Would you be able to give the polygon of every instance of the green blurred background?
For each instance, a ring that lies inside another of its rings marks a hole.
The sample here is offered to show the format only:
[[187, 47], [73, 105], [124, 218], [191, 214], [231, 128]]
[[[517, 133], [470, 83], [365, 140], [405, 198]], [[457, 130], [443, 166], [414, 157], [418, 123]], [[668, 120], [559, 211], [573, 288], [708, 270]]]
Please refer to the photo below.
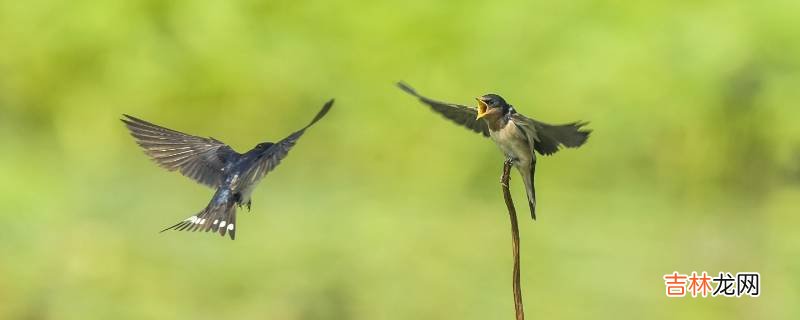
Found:
[[[600, 1], [538, 2], [422, 1], [389, 2], [275, 1], [0, 1], [0, 319], [512, 319], [510, 226], [498, 183], [503, 157], [491, 142], [443, 120], [392, 85], [402, 79], [431, 97], [471, 105], [478, 94], [498, 92], [524, 114], [552, 123], [588, 120], [595, 131], [586, 146], [540, 159], [537, 173], [539, 221], [529, 221], [522, 187], [516, 173], [511, 183], [521, 218], [523, 292], [529, 319], [800, 319], [800, 241], [798, 209], [800, 202], [800, 31], [797, 24], [800, 2], [793, 0], [743, 1]], [[218, 138], [242, 152], [262, 141], [274, 141], [305, 124], [328, 98], [338, 99], [330, 115], [306, 134], [282, 165], [265, 179], [253, 195], [253, 212], [240, 214], [237, 241], [208, 234], [157, 231], [204, 208], [213, 191], [151, 163], [117, 120], [125, 112], [181, 131]], [[662, 276], [673, 271], [761, 272], [763, 285], [760, 298], [666, 299]]]

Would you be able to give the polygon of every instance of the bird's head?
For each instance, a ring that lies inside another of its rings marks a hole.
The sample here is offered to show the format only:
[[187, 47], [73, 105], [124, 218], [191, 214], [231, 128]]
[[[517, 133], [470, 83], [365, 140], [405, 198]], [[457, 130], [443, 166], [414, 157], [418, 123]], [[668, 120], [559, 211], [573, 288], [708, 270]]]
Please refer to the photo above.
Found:
[[254, 149], [257, 150], [265, 150], [272, 146], [274, 144], [270, 142], [264, 142], [262, 143], [258, 143], [260, 144], [256, 145]]
[[510, 107], [503, 98], [496, 94], [486, 94], [475, 99], [478, 101], [478, 112], [477, 119], [485, 118], [492, 119], [497, 118], [506, 114]]

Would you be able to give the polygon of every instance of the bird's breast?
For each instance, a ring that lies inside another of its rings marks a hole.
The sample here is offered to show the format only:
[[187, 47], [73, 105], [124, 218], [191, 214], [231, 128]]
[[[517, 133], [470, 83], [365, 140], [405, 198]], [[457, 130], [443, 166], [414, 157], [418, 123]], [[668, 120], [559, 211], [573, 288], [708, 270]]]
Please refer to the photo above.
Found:
[[505, 126], [497, 130], [490, 130], [490, 137], [507, 157], [515, 160], [515, 165], [525, 165], [529, 164], [533, 156], [532, 151], [527, 138], [521, 130], [512, 122], [508, 122]]
[[225, 180], [225, 184], [226, 186], [235, 188], [240, 182], [240, 172], [236, 171], [228, 174]]
[[[232, 191], [242, 196], [243, 203], [249, 201], [250, 195], [258, 183], [263, 179], [263, 175], [260, 175], [252, 171], [258, 169], [257, 163], [248, 160], [250, 159], [245, 159], [237, 164], [234, 170], [231, 171], [227, 179], [228, 185]], [[257, 177], [259, 179], [253, 179]]]

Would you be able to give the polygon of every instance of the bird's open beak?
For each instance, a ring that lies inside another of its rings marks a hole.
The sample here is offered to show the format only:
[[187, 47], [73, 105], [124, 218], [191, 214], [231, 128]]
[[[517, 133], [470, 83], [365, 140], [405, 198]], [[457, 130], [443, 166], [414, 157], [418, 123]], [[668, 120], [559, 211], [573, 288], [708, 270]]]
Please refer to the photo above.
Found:
[[476, 99], [478, 102], [478, 114], [476, 120], [479, 119], [480, 119], [486, 115], [487, 113], [487, 108], [488, 108], [487, 104], [483, 101], [481, 97], [476, 98]]

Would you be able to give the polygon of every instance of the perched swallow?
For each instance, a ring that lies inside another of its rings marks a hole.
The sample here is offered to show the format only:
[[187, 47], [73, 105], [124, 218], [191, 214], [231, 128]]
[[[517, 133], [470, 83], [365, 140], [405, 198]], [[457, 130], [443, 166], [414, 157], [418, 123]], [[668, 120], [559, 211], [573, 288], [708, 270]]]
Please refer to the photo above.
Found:
[[227, 231], [231, 239], [235, 239], [236, 223], [236, 208], [246, 205], [249, 212], [251, 205], [251, 193], [264, 176], [278, 165], [307, 129], [323, 117], [333, 105], [333, 100], [329, 100], [308, 125], [290, 135], [277, 143], [265, 142], [260, 143], [251, 150], [243, 154], [238, 153], [222, 142], [213, 138], [206, 138], [190, 135], [153, 124], [125, 114], [123, 121], [138, 144], [158, 165], [170, 171], [176, 171], [200, 183], [216, 189], [215, 193], [207, 207], [197, 214], [161, 231], [173, 229], [192, 231], [200, 230], [217, 232], [224, 237]]
[[560, 125], [551, 125], [526, 117], [519, 113], [501, 97], [496, 94], [487, 94], [476, 98], [478, 105], [477, 109], [461, 105], [437, 101], [418, 94], [414, 89], [403, 83], [398, 83], [399, 88], [416, 97], [423, 103], [430, 106], [432, 110], [441, 114], [452, 121], [486, 137], [490, 138], [497, 144], [508, 160], [512, 161], [520, 173], [526, 188], [532, 219], [536, 219], [535, 209], [536, 205], [534, 182], [534, 175], [536, 163], [536, 156], [535, 151], [542, 155], [550, 155], [558, 151], [561, 146], [572, 148], [578, 147], [585, 143], [591, 131], [580, 129], [588, 123], [584, 122], [576, 122]]

